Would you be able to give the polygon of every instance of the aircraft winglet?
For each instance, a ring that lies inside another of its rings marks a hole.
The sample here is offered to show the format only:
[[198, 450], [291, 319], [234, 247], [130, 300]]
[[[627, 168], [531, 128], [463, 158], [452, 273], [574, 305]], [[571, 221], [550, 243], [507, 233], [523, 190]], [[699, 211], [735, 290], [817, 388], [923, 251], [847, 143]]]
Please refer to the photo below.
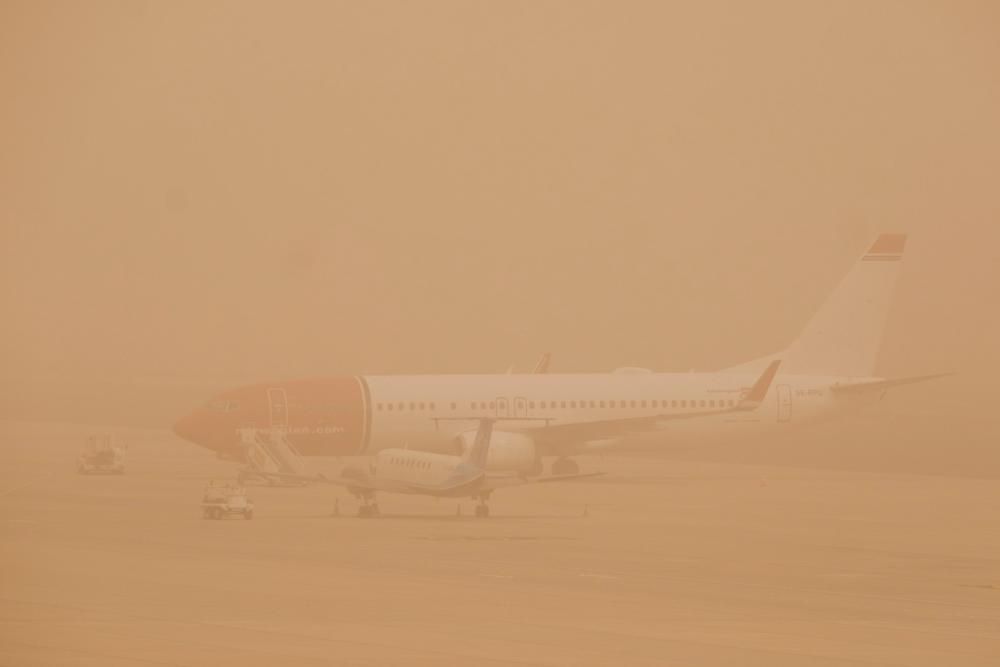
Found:
[[781, 364], [781, 360], [776, 360], [771, 362], [754, 384], [745, 397], [741, 400], [736, 409], [743, 411], [753, 410], [760, 406], [764, 400], [769, 390], [771, 384]]
[[534, 374], [544, 374], [548, 372], [551, 356], [551, 352], [544, 352], [541, 356], [532, 372]]

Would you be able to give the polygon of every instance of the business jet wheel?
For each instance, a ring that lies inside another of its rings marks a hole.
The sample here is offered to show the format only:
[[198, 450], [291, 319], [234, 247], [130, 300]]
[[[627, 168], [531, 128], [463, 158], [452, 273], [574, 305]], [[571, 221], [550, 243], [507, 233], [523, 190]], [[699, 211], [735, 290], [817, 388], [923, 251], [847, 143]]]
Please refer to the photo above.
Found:
[[556, 476], [571, 475], [579, 474], [579, 465], [574, 460], [566, 458], [559, 458], [551, 465], [551, 473]]
[[378, 517], [380, 514], [379, 509], [377, 504], [373, 504], [369, 505], [362, 505], [359, 509], [358, 514], [359, 518], [371, 518]]

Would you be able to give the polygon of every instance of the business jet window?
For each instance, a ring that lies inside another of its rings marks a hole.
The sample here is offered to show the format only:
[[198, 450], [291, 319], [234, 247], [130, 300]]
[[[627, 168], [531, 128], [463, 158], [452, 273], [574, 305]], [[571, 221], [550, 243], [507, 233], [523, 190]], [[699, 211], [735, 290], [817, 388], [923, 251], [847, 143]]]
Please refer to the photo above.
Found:
[[454, 402], [451, 403], [451, 408], [452, 410], [456, 410], [457, 408], [457, 404]]

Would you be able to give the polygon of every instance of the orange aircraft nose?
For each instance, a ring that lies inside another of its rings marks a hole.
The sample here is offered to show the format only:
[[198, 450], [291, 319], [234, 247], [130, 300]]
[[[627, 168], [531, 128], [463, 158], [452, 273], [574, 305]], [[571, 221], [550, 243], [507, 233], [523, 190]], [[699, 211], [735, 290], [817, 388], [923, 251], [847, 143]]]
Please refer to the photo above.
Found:
[[178, 419], [173, 425], [172, 430], [179, 437], [190, 442], [201, 445], [204, 438], [199, 438], [200, 432], [198, 425], [199, 420], [194, 412]]

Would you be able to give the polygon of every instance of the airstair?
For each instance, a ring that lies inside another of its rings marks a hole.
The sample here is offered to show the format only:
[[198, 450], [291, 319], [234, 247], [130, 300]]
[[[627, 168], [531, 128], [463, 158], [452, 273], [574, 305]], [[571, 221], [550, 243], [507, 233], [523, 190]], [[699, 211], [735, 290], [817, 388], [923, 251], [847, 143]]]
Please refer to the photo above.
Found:
[[245, 448], [248, 467], [238, 474], [241, 481], [256, 479], [265, 481], [270, 485], [301, 485], [301, 482], [282, 479], [283, 475], [305, 475], [305, 470], [300, 455], [288, 439], [285, 430], [281, 428], [260, 429], [256, 428], [240, 429], [241, 440]]

